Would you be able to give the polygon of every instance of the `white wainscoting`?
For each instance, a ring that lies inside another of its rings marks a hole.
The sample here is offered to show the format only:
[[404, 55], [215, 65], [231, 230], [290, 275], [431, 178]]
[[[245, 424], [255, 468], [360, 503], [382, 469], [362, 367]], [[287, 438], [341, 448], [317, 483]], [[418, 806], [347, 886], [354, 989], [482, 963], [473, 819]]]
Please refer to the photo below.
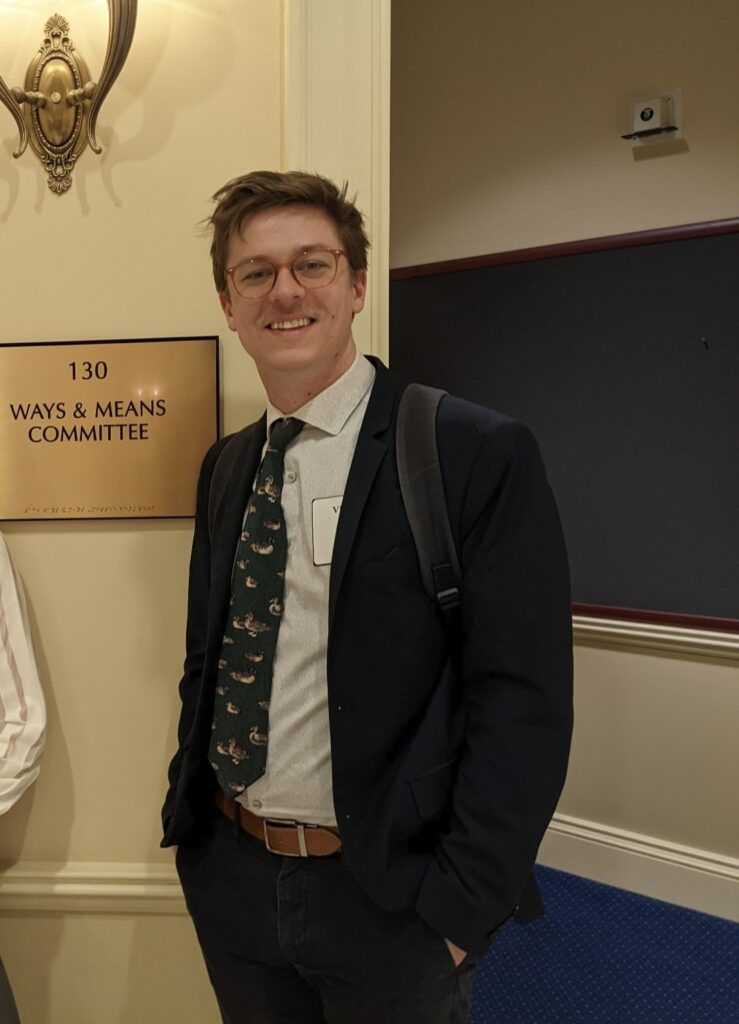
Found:
[[608, 647], [625, 647], [637, 650], [669, 651], [679, 654], [690, 654], [702, 657], [739, 658], [739, 636], [735, 633], [723, 633], [716, 630], [694, 630], [679, 626], [662, 626], [656, 623], [637, 623], [622, 621], [617, 618], [596, 618], [589, 615], [572, 615], [572, 629], [575, 644], [594, 645]]
[[739, 859], [662, 840], [571, 816], [556, 814], [544, 838], [538, 860], [540, 864], [675, 904], [739, 922]]
[[573, 619], [574, 642], [579, 645], [590, 645], [651, 651], [658, 653], [663, 651], [692, 656], [725, 659], [739, 659], [739, 635], [732, 633], [612, 619], [575, 615]]
[[152, 865], [139, 863], [21, 862], [0, 872], [0, 911], [51, 911], [63, 913], [123, 913], [130, 914], [185, 915], [186, 909], [179, 881], [173, 865]]

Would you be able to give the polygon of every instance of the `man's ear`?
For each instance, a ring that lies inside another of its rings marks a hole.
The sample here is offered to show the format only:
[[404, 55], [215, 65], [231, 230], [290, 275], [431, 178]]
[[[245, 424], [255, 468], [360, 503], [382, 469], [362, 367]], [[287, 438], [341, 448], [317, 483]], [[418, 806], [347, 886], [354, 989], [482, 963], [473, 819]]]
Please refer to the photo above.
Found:
[[236, 331], [236, 327], [233, 315], [232, 305], [228, 289], [224, 291], [219, 291], [218, 294], [220, 303], [229, 327], [232, 331]]
[[363, 269], [356, 272], [353, 276], [352, 284], [354, 291], [354, 297], [352, 305], [353, 314], [360, 313], [364, 306], [367, 288], [367, 270]]

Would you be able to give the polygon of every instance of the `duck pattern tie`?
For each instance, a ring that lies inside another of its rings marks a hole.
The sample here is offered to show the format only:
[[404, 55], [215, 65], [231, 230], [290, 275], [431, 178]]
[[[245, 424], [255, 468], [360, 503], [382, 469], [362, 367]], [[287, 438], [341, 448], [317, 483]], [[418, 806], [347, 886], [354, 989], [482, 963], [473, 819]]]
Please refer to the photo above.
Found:
[[283, 485], [285, 448], [305, 425], [298, 418], [275, 419], [247, 509], [232, 576], [232, 597], [219, 661], [209, 759], [225, 794], [235, 798], [264, 774], [267, 760], [268, 724], [274, 659], [283, 604], [285, 570], [288, 544], [284, 516], [280, 498]]

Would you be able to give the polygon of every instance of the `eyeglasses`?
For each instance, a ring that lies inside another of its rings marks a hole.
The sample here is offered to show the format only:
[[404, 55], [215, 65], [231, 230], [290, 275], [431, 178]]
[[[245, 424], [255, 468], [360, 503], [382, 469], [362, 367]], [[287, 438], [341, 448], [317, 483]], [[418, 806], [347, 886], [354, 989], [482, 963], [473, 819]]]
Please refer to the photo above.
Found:
[[259, 257], [246, 260], [225, 271], [238, 294], [247, 299], [257, 299], [268, 294], [273, 288], [280, 270], [287, 266], [298, 285], [306, 289], [313, 289], [325, 287], [333, 282], [336, 276], [340, 257], [348, 258], [343, 250], [318, 248], [302, 252], [291, 261], [279, 263], [275, 263]]

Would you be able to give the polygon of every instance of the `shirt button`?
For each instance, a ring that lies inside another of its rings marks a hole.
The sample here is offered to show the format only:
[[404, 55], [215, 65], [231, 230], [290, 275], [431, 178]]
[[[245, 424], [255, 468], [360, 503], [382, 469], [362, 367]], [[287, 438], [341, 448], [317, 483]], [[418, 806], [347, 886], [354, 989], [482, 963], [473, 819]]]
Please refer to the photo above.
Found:
[[253, 807], [258, 809], [262, 807], [262, 803], [259, 799], [255, 799], [251, 801]]
[[288, 471], [285, 476], [286, 481], [289, 483], [294, 483], [297, 478], [297, 474], [293, 471]]

